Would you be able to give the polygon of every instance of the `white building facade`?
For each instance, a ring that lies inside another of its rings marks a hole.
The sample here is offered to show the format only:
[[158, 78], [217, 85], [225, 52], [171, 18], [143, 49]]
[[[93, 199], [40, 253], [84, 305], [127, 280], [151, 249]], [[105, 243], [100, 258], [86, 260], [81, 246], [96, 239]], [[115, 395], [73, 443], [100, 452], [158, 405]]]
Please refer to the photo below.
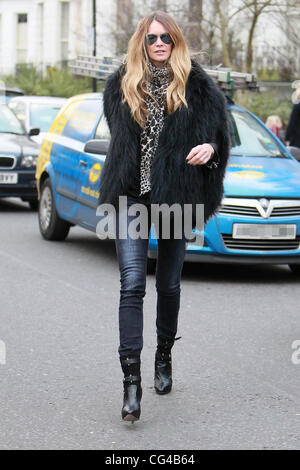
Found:
[[[63, 64], [81, 54], [91, 55], [93, 50], [93, 33], [92, 29], [93, 17], [93, 0], [0, 0], [0, 75], [15, 73], [17, 63], [30, 63], [44, 70], [48, 66]], [[97, 53], [102, 56], [111, 56], [115, 50], [115, 45], [109, 36], [109, 29], [115, 16], [115, 2], [108, 0], [97, 0]]]
[[[0, 76], [16, 72], [16, 65], [24, 63], [31, 64], [43, 70], [52, 65], [60, 66], [75, 58], [79, 55], [93, 55], [93, 0], [0, 0]], [[97, 48], [97, 55], [101, 57], [112, 57], [116, 54], [120, 40], [119, 32], [127, 28], [134, 28], [138, 19], [145, 13], [157, 8], [166, 9], [176, 18], [180, 25], [184, 24], [189, 30], [193, 25], [193, 21], [187, 19], [187, 12], [203, 3], [203, 16], [208, 16], [214, 5], [208, 0], [96, 0]], [[272, 58], [272, 51], [278, 51], [278, 57], [285, 47], [285, 36], [282, 32], [283, 26], [261, 20], [257, 26], [254, 43], [254, 55], [264, 61], [264, 66], [268, 56]], [[247, 36], [246, 23], [236, 25], [237, 36], [244, 43]], [[239, 4], [239, 0], [224, 0], [223, 6], [230, 10]], [[299, 63], [299, 52], [295, 49], [295, 54]], [[205, 52], [206, 46], [205, 41], [202, 46]]]

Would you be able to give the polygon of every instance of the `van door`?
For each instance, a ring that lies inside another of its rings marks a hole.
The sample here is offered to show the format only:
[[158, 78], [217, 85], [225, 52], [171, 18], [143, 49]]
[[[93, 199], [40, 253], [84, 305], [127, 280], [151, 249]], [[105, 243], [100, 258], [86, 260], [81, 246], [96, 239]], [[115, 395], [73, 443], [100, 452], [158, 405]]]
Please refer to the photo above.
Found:
[[78, 199], [80, 203], [78, 214], [80, 221], [83, 224], [88, 228], [95, 230], [99, 219], [96, 215], [96, 210], [98, 206], [99, 193], [99, 189], [101, 173], [105, 160], [110, 138], [110, 131], [103, 113], [92, 138], [98, 140], [98, 148], [97, 153], [84, 153], [84, 159], [85, 163], [81, 170], [81, 184], [78, 189]]
[[55, 139], [56, 143], [56, 150], [52, 159], [55, 176], [55, 182], [57, 197], [56, 205], [59, 213], [63, 214], [70, 220], [76, 223], [78, 222], [78, 211], [80, 204], [78, 200], [78, 191], [81, 186], [88, 163], [88, 162], [83, 150], [86, 141], [90, 140], [94, 134], [102, 109], [102, 104], [100, 100], [82, 99], [71, 104], [68, 110], [68, 117], [60, 136]]

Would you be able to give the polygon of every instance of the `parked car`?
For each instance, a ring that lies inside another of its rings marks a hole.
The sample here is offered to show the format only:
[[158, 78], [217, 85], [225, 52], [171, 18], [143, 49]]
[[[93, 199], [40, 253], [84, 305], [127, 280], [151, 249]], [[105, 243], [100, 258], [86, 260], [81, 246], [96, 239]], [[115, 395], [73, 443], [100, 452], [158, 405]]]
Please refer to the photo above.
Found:
[[8, 105], [18, 118], [23, 124], [27, 132], [33, 128], [39, 128], [40, 130], [39, 134], [33, 137], [33, 140], [40, 145], [46, 133], [49, 129], [58, 112], [68, 99], [64, 98], [43, 96], [20, 96], [11, 99]]
[[[254, 114], [232, 103], [228, 103], [232, 143], [231, 154], [225, 180], [225, 195], [222, 206], [217, 215], [210, 219], [205, 228], [203, 246], [193, 244], [187, 245], [186, 260], [201, 262], [257, 263], [288, 264], [294, 272], [299, 273], [300, 259], [300, 165], [280, 142]], [[109, 132], [103, 113], [102, 94], [88, 94], [71, 98], [60, 112], [43, 142], [37, 165], [37, 186], [40, 197], [39, 212], [39, 223], [42, 236], [49, 240], [63, 240], [67, 235], [72, 224], [76, 224], [95, 232], [99, 218], [96, 214], [99, 195], [99, 183], [110, 137]], [[148, 253], [149, 261], [157, 257], [157, 242], [154, 228], [152, 226]]]
[[32, 209], [36, 209], [38, 204], [37, 195], [36, 183], [35, 179], [36, 163], [39, 151], [39, 145], [32, 141], [31, 136], [39, 131], [33, 129], [27, 133], [12, 111], [5, 104], [0, 104], [0, 198], [9, 197], [20, 197], [23, 201], [28, 201]]

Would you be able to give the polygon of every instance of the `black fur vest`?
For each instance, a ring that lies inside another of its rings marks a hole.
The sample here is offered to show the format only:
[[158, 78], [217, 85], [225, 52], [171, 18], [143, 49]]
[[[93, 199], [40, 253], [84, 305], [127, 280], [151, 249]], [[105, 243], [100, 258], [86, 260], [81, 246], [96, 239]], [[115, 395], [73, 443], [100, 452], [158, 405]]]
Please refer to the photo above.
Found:
[[[159, 138], [157, 151], [154, 156], [151, 171], [151, 203], [161, 204], [166, 203], [170, 205], [174, 203], [187, 204], [204, 204], [205, 221], [214, 214], [220, 205], [223, 194], [223, 181], [230, 148], [225, 97], [210, 78], [199, 65], [192, 61], [192, 68], [186, 86], [186, 98], [188, 107], [183, 106], [167, 116]], [[101, 173], [99, 203], [110, 203], [118, 207], [118, 196], [127, 194], [126, 189], [131, 186], [138, 171], [138, 162], [141, 128], [131, 115], [128, 103], [123, 103], [120, 83], [123, 71], [123, 66], [108, 78], [104, 93], [104, 111], [111, 133], [111, 140], [105, 163]], [[186, 163], [186, 158], [191, 149], [199, 144], [213, 142], [219, 147], [216, 156], [219, 161], [218, 167], [211, 169], [204, 165], [193, 166]]]

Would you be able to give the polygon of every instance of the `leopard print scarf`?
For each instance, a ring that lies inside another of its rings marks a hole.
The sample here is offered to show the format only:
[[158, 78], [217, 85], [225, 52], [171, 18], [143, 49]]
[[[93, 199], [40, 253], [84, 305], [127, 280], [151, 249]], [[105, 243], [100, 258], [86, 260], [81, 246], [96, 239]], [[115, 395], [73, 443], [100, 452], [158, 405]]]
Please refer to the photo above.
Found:
[[141, 146], [140, 182], [140, 195], [144, 194], [151, 190], [150, 175], [152, 160], [158, 145], [158, 139], [164, 124], [164, 120], [166, 116], [166, 94], [170, 78], [170, 66], [167, 64], [162, 67], [157, 67], [149, 61], [148, 66], [151, 73], [151, 78], [148, 84], [148, 90], [152, 96], [147, 96], [147, 106], [148, 114], [145, 126], [141, 134], [140, 142]]

